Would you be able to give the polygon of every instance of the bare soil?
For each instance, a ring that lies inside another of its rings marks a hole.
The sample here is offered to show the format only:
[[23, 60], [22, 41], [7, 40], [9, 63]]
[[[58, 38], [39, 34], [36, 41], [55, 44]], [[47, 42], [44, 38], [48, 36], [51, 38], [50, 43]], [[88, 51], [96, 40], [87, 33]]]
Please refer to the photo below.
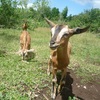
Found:
[[[100, 100], [100, 83], [97, 83], [97, 81], [100, 82], [100, 80], [89, 82], [91, 83], [86, 83], [82, 84], [81, 82], [81, 78], [78, 78], [75, 73], [71, 70], [68, 70], [66, 80], [66, 84], [63, 88], [61, 92], [61, 93], [58, 94], [55, 100], [70, 100], [67, 98], [77, 98], [72, 100]], [[51, 100], [50, 93], [50, 89], [49, 87], [45, 87], [45, 88], [40, 91], [39, 90], [38, 97], [35, 98], [35, 100]], [[50, 86], [51, 88], [51, 85], [52, 84], [48, 83]], [[45, 84], [44, 82], [43, 84]], [[47, 82], [46, 83], [47, 85]]]

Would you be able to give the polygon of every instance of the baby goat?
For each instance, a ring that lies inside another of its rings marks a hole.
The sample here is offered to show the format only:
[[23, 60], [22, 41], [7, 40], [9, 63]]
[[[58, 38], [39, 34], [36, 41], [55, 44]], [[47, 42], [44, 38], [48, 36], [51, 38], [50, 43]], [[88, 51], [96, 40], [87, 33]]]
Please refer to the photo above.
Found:
[[20, 44], [21, 50], [20, 50], [22, 57], [23, 60], [27, 60], [31, 58], [32, 55], [31, 55], [34, 50], [29, 48], [31, 48], [31, 38], [29, 32], [27, 30], [27, 26], [28, 28], [27, 23], [24, 23], [22, 27], [23, 29], [23, 30], [20, 36]]

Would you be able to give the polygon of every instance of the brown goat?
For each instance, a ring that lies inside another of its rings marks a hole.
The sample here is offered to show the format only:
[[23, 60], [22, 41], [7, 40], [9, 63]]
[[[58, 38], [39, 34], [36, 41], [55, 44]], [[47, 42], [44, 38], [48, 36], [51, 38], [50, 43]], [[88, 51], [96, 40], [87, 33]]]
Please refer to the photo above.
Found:
[[31, 45], [31, 38], [29, 32], [27, 30], [27, 26], [28, 28], [27, 23], [24, 23], [22, 27], [23, 29], [23, 30], [20, 36], [20, 43], [21, 51], [22, 59], [25, 60], [29, 59], [30, 56], [30, 52], [32, 52], [32, 48], [30, 51]]
[[[53, 85], [51, 93], [51, 98], [54, 99], [55, 99], [58, 92], [61, 92], [63, 85], [64, 87], [66, 77], [67, 67], [69, 65], [70, 59], [71, 45], [69, 41], [69, 38], [74, 35], [77, 34], [84, 33], [82, 32], [88, 31], [86, 30], [90, 27], [89, 26], [84, 28], [78, 28], [80, 27], [73, 29], [68, 28], [68, 26], [66, 25], [57, 25], [52, 22], [46, 18], [45, 17], [46, 22], [50, 25], [51, 29], [51, 34], [50, 47], [51, 51], [50, 58], [47, 71], [48, 74], [52, 73], [53, 77], [52, 82]], [[59, 69], [62, 73], [61, 74], [61, 78], [59, 84], [56, 83], [58, 82], [57, 78], [58, 80], [57, 76], [57, 72]]]

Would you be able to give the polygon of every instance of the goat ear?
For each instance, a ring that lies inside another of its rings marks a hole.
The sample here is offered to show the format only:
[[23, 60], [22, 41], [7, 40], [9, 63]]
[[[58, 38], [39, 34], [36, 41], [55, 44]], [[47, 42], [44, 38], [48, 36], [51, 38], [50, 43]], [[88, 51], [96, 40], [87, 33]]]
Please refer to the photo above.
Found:
[[72, 32], [74, 36], [74, 34], [79, 34], [85, 32], [89, 29], [90, 26], [86, 26], [88, 27], [82, 28], [79, 27], [71, 30], [71, 34]]
[[73, 29], [69, 29], [69, 31], [72, 35], [77, 34], [79, 34], [85, 32], [89, 29], [90, 26], [86, 26], [88, 27], [82, 28], [78, 27]]
[[51, 28], [52, 28], [56, 25], [54, 23], [46, 18], [45, 19], [47, 23], [48, 23]]

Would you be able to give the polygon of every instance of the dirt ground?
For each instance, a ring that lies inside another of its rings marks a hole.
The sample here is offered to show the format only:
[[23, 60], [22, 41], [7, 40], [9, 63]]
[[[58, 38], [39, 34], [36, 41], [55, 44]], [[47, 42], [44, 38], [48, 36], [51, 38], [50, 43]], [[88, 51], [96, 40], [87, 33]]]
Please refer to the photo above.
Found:
[[[69, 97], [72, 98], [77, 98], [72, 100], [99, 100], [100, 100], [100, 84], [99, 84], [96, 82], [95, 81], [90, 83], [83, 84], [81, 83], [81, 79], [76, 77], [75, 72], [74, 74], [72, 70], [68, 70], [66, 80], [66, 84], [63, 89], [62, 92], [57, 95], [56, 100], [70, 100], [72, 99], [68, 99]], [[35, 100], [51, 100], [50, 95], [50, 89], [51, 88], [47, 87], [45, 88], [39, 92], [38, 97], [35, 98]], [[100, 81], [99, 79], [98, 81]]]

